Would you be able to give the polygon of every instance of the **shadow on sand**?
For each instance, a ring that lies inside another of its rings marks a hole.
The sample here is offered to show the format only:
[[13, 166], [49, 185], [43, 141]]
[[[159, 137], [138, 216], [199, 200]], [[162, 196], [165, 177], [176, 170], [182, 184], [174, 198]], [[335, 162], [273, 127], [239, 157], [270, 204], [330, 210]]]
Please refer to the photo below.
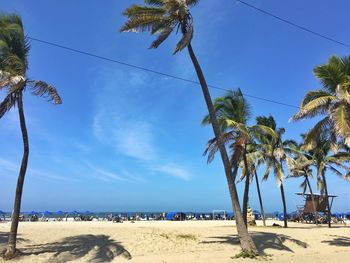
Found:
[[350, 246], [350, 239], [349, 237], [334, 235], [330, 235], [331, 237], [335, 237], [331, 240], [325, 240], [321, 242], [324, 243], [328, 243], [329, 245], [338, 246]]
[[[9, 234], [4, 232], [0, 232], [0, 246], [6, 245], [8, 241]], [[26, 239], [19, 237], [19, 234], [17, 237], [17, 241], [20, 242], [24, 242], [29, 240], [27, 239]]]
[[[286, 235], [266, 232], [252, 232], [251, 235], [256, 245], [259, 252], [260, 253], [264, 254], [265, 249], [272, 249], [288, 251], [294, 253], [293, 250], [284, 244], [287, 240], [288, 241], [292, 242], [301, 247], [305, 248], [307, 247], [307, 243], [290, 237]], [[239, 239], [237, 235], [231, 235], [224, 237], [210, 237], [218, 240], [211, 241], [203, 241], [202, 243], [210, 244], [211, 243], [227, 243], [235, 245], [239, 245]]]
[[87, 255], [87, 262], [111, 262], [115, 257], [121, 256], [127, 259], [132, 259], [131, 255], [120, 243], [115, 241], [108, 236], [104, 235], [79, 235], [65, 238], [58, 242], [37, 245], [27, 246], [22, 249], [23, 255], [37, 255], [45, 253], [53, 253], [53, 255], [48, 262], [62, 262], [74, 261]]

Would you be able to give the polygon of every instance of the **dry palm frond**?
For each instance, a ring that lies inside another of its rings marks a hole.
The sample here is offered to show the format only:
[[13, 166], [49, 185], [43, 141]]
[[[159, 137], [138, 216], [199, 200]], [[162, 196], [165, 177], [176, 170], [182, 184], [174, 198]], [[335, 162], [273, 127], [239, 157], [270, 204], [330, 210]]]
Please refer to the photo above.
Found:
[[46, 98], [49, 100], [47, 101], [51, 101], [55, 104], [60, 104], [63, 102], [62, 101], [56, 89], [52, 86], [43, 81], [38, 81], [30, 80], [26, 83], [31, 87], [33, 95], [34, 95]]
[[10, 93], [12, 94], [8, 94], [5, 98], [0, 104], [0, 120], [11, 108], [15, 107], [17, 100], [17, 94], [15, 93]]

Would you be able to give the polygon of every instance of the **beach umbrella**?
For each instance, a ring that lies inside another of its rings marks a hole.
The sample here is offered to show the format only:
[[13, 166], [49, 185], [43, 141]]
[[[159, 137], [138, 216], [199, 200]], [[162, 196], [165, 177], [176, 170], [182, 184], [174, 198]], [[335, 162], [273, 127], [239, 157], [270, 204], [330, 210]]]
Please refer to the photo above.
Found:
[[52, 212], [50, 212], [46, 210], [46, 211], [43, 212], [43, 215], [46, 216], [52, 215]]
[[64, 215], [64, 212], [62, 211], [58, 211], [54, 214], [59, 215]]
[[83, 214], [87, 215], [94, 214], [88, 210], [83, 213]]
[[75, 215], [79, 214], [79, 211], [78, 213], [75, 209], [74, 211], [69, 212], [69, 214]]
[[39, 215], [39, 213], [35, 211], [32, 211], [28, 214], [31, 215]]
[[6, 213], [1, 210], [0, 211], [0, 215], [5, 215]]

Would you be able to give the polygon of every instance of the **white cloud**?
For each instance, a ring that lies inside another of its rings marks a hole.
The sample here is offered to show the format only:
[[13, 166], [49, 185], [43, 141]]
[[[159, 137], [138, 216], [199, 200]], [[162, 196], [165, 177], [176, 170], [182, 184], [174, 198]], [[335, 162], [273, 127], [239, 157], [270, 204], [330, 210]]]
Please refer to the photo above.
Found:
[[[40, 179], [58, 181], [79, 181], [75, 178], [70, 178], [56, 174], [51, 172], [45, 171], [38, 169], [28, 168], [26, 174], [31, 177]], [[0, 172], [5, 174], [5, 173], [10, 175], [13, 176], [13, 175], [17, 176], [19, 172], [20, 167], [20, 163], [17, 164], [11, 161], [1, 158], [0, 159]]]
[[168, 164], [164, 165], [161, 165], [153, 168], [153, 170], [159, 172], [167, 174], [171, 176], [175, 177], [188, 181], [191, 179], [190, 173], [184, 168], [180, 166], [173, 164]]
[[[142, 72], [126, 71], [117, 70], [117, 71], [107, 70], [100, 73], [96, 80], [96, 91], [98, 86], [98, 93], [95, 97], [95, 113], [93, 117], [92, 127], [92, 131], [96, 139], [115, 150], [116, 156], [123, 155], [137, 161], [145, 171], [161, 172], [184, 180], [189, 180], [190, 176], [186, 169], [175, 164], [163, 165], [160, 159], [162, 150], [160, 148], [161, 143], [155, 143], [162, 139], [157, 128], [157, 116], [161, 113], [161, 109], [156, 107], [157, 105], [146, 99], [156, 97], [157, 92], [153, 93], [150, 91], [153, 87], [157, 87], [159, 83], [154, 81], [149, 75]], [[121, 172], [125, 180], [132, 181], [143, 181], [127, 172], [125, 173]], [[105, 180], [111, 179], [106, 177], [100, 177]], [[169, 159], [172, 157], [167, 155]]]
[[94, 175], [97, 179], [99, 179], [103, 181], [107, 181], [107, 182], [124, 180], [124, 178], [115, 174], [115, 173], [110, 172], [97, 167], [92, 164], [87, 162], [86, 165], [93, 171]]

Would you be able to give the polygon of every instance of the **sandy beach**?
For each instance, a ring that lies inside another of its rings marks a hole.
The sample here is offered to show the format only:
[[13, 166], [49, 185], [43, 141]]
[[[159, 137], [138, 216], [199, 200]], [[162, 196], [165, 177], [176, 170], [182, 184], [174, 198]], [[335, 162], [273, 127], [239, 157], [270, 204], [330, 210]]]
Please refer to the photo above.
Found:
[[[139, 222], [134, 223], [126, 222], [122, 223], [100, 222], [28, 222], [20, 223], [19, 232], [19, 247], [26, 255], [11, 262], [117, 262], [162, 263], [189, 262], [216, 262], [220, 263], [233, 262], [256, 262], [256, 260], [248, 259], [232, 259], [240, 250], [233, 221], [188, 221], [180, 222], [158, 221]], [[269, 261], [284, 262], [345, 262], [349, 259], [350, 251], [350, 225], [335, 225], [330, 229], [324, 225], [320, 227], [312, 225], [296, 223], [289, 223], [289, 229], [259, 226], [262, 222], [258, 222], [258, 226], [250, 227], [250, 231], [259, 250], [267, 255], [264, 259]], [[0, 248], [3, 248], [7, 240], [7, 232], [10, 227], [10, 223], [0, 223]], [[273, 221], [267, 223], [272, 226]]]

